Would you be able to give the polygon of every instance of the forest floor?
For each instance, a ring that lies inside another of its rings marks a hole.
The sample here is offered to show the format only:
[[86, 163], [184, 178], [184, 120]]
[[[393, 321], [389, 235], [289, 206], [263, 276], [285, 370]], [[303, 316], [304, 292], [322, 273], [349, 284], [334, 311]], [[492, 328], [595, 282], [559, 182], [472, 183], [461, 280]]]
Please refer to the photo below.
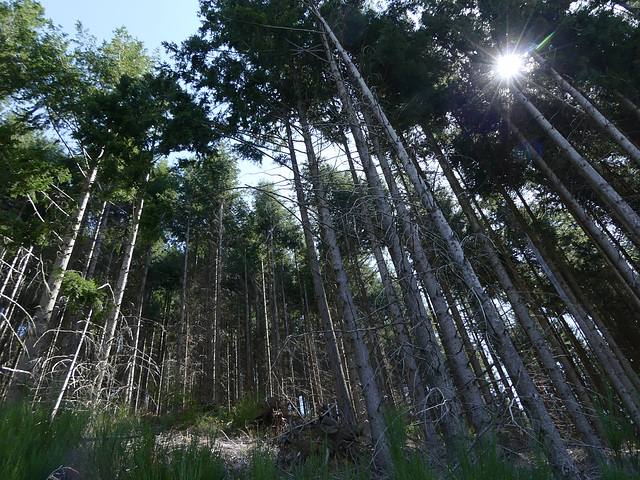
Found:
[[[196, 441], [200, 448], [209, 448], [214, 452], [219, 454], [225, 466], [229, 471], [237, 473], [242, 473], [249, 467], [251, 452], [259, 448], [264, 448], [265, 442], [246, 432], [237, 432], [232, 435], [228, 435], [224, 431], [220, 431], [217, 435], [204, 436], [197, 434], [190, 430], [174, 431], [164, 432], [158, 435], [157, 440], [159, 444], [166, 447], [169, 451], [188, 447]], [[277, 452], [272, 448], [274, 454]]]
[[[314, 468], [327, 469], [323, 472], [315, 471], [316, 475], [297, 475], [294, 466], [280, 448], [282, 438], [286, 437], [286, 433], [271, 437], [258, 434], [251, 430], [241, 431], [237, 430], [227, 433], [219, 430], [214, 437], [204, 437], [190, 429], [179, 431], [170, 431], [158, 434], [157, 442], [171, 450], [185, 448], [196, 442], [202, 448], [210, 449], [219, 456], [232, 479], [295, 479], [342, 480], [360, 478], [380, 480], [505, 480], [513, 478], [536, 480], [555, 478], [547, 465], [535, 465], [536, 462], [545, 462], [532, 451], [519, 453], [503, 446], [500, 451], [506, 455], [493, 458], [494, 452], [488, 452], [488, 458], [480, 459], [478, 464], [452, 468], [443, 454], [436, 462], [431, 456], [430, 468], [409, 453], [416, 445], [405, 450], [408, 463], [415, 462], [408, 470], [406, 464], [401, 467], [402, 472], [396, 476], [379, 472], [365, 471], [356, 465], [350, 472], [341, 472], [336, 459], [329, 456], [328, 452], [310, 460]], [[571, 447], [569, 452], [579, 469], [584, 480], [615, 480], [640, 479], [640, 469], [634, 468], [614, 469], [610, 471], [604, 471], [589, 460], [586, 449], [582, 447]], [[256, 475], [254, 452], [259, 452], [266, 459], [273, 462], [273, 470], [269, 476]], [[635, 464], [638, 453], [627, 450], [616, 457], [617, 461], [626, 465]], [[497, 459], [502, 465], [491, 464]]]
[[[51, 420], [51, 410], [42, 406], [25, 405], [0, 406], [0, 480], [15, 480], [298, 480], [489, 480], [498, 479], [551, 480], [555, 478], [544, 458], [542, 450], [533, 448], [512, 432], [498, 442], [481, 447], [476, 445], [471, 456], [466, 449], [453, 458], [444, 451], [427, 449], [411, 425], [392, 418], [388, 424], [388, 437], [393, 466], [385, 473], [371, 469], [371, 447], [365, 435], [347, 435], [336, 422], [326, 415], [311, 419], [298, 419], [290, 426], [248, 422], [239, 408], [232, 413], [215, 410], [170, 413], [163, 417], [139, 415], [121, 411], [82, 412], [75, 410], [60, 411], [55, 420]], [[569, 451], [585, 480], [640, 480], [640, 443], [634, 434], [628, 437], [620, 424], [610, 431], [618, 434], [607, 453], [607, 460], [598, 465], [589, 462], [585, 449], [574, 446]]]

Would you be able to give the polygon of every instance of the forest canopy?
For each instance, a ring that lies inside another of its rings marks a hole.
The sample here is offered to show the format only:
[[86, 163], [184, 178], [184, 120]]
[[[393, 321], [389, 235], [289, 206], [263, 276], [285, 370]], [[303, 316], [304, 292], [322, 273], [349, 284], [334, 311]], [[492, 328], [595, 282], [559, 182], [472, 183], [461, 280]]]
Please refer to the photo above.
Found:
[[[123, 27], [101, 45], [86, 30], [69, 37], [52, 24], [36, 0], [0, 1], [0, 393], [6, 404], [26, 399], [53, 408], [122, 407], [158, 415], [195, 405], [233, 410], [251, 397], [274, 398], [293, 432], [293, 418], [329, 418], [352, 438], [360, 437], [375, 469], [398, 472], [399, 452], [390, 414], [399, 414], [410, 427], [414, 450], [460, 463], [494, 442], [509, 450], [516, 437], [530, 457], [538, 451], [556, 478], [582, 479], [586, 468], [571, 449], [577, 445], [594, 466], [622, 445], [611, 432], [625, 431], [628, 449], [637, 447], [640, 416], [640, 3], [602, 0], [417, 0], [374, 3], [357, 0], [304, 1], [200, 0], [200, 29], [181, 44], [165, 44], [171, 61], [161, 62]], [[240, 163], [268, 160], [289, 173], [251, 187], [238, 181]]]

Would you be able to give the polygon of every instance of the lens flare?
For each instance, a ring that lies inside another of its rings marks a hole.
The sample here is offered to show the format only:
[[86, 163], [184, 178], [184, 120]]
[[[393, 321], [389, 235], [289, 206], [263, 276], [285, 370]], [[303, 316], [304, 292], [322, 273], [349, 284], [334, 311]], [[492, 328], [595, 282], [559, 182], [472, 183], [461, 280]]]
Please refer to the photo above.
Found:
[[502, 55], [497, 58], [494, 70], [499, 77], [505, 80], [511, 79], [520, 73], [523, 67], [523, 60], [521, 55], [511, 53]]

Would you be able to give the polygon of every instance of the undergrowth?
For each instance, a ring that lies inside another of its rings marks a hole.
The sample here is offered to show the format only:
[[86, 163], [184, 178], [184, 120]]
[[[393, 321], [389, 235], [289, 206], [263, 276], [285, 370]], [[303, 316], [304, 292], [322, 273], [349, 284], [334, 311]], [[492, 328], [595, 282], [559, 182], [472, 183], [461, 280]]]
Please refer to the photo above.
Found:
[[142, 423], [124, 414], [104, 413], [92, 415], [60, 410], [54, 421], [50, 420], [50, 410], [40, 406], [32, 409], [26, 404], [21, 405], [11, 404], [0, 408], [0, 479], [5, 480], [55, 480], [71, 478], [79, 478], [101, 480], [220, 480], [226, 477], [226, 470], [218, 454], [209, 447], [208, 442], [200, 443], [197, 436], [192, 437], [191, 443], [170, 446], [157, 441], [155, 429], [147, 423]]
[[[0, 406], [0, 480], [56, 480], [72, 478], [103, 480], [233, 480], [237, 479], [258, 480], [366, 480], [370, 479], [399, 480], [482, 480], [502, 479], [550, 480], [554, 477], [542, 454], [533, 452], [526, 462], [507, 456], [497, 442], [487, 442], [472, 453], [461, 451], [455, 460], [433, 462], [433, 452], [421, 452], [414, 439], [409, 439], [407, 433], [412, 431], [408, 421], [401, 412], [393, 411], [386, 416], [387, 436], [392, 464], [385, 475], [372, 470], [369, 458], [338, 462], [330, 459], [323, 453], [312, 455], [304, 461], [286, 465], [277, 462], [273, 451], [267, 448], [257, 448], [251, 451], [245, 460], [246, 467], [240, 471], [229, 468], [212, 446], [216, 430], [236, 419], [239, 425], [246, 426], [245, 419], [251, 417], [251, 406], [249, 402], [232, 416], [227, 412], [212, 410], [189, 413], [178, 417], [176, 424], [187, 425], [192, 435], [190, 441], [170, 441], [178, 437], [178, 432], [163, 433], [164, 442], [158, 440], [158, 423], [141, 420], [124, 413], [105, 412], [97, 414], [61, 410], [55, 420], [50, 420], [50, 410], [43, 406], [32, 408], [27, 404]], [[609, 462], [601, 464], [596, 478], [607, 480], [640, 480], [640, 459], [626, 434], [619, 434], [622, 427], [612, 424], [608, 426], [614, 435], [610, 442], [613, 451]]]

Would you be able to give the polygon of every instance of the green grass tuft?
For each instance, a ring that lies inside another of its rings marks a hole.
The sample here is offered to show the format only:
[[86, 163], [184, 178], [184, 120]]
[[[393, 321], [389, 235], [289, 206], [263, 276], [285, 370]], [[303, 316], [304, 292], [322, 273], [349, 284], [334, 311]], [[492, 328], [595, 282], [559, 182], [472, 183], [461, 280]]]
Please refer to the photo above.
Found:
[[50, 421], [50, 411], [43, 408], [32, 409], [26, 404], [11, 404], [0, 407], [0, 477], [4, 480], [19, 480], [46, 479], [50, 473], [72, 461], [77, 452], [87, 420], [86, 415], [61, 410], [54, 420]]

